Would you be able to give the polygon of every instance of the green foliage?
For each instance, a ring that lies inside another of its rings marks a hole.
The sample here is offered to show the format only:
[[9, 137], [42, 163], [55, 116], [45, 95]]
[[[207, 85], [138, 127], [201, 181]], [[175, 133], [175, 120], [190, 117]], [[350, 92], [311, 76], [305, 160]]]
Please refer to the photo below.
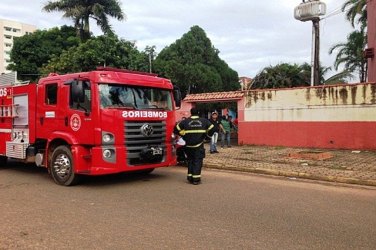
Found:
[[310, 67], [307, 63], [302, 65], [294, 64], [283, 63], [275, 66], [270, 66], [263, 69], [253, 80], [251, 86], [252, 89], [275, 88], [288, 88], [302, 86], [310, 86]]
[[198, 93], [218, 91], [225, 91], [236, 90], [240, 88], [237, 72], [233, 70], [222, 60], [218, 57], [219, 51], [214, 48], [210, 40], [206, 35], [204, 30], [198, 26], [193, 26], [188, 33], [184, 34], [182, 38], [162, 50], [154, 62], [155, 71], [159, 74], [172, 80], [175, 84], [179, 86], [184, 96], [189, 93]]
[[74, 25], [78, 32], [78, 36], [80, 37], [81, 41], [85, 41], [90, 38], [90, 33], [89, 20], [90, 18], [96, 21], [97, 25], [101, 28], [105, 35], [114, 34], [109, 23], [109, 17], [115, 18], [119, 20], [124, 20], [125, 16], [120, 6], [119, 0], [89, 0], [91, 1], [83, 0], [59, 0], [57, 1], [49, 1], [43, 8], [44, 11], [50, 12], [57, 11], [64, 12], [63, 17], [68, 18], [73, 20]]
[[[311, 65], [307, 63], [304, 63], [300, 65], [294, 64], [283, 63], [275, 66], [270, 66], [263, 69], [253, 80], [251, 85], [251, 89], [278, 88], [290, 88], [295, 87], [310, 86], [311, 78]], [[319, 70], [320, 84], [328, 84], [343, 83], [347, 77], [352, 77], [351, 72], [345, 70], [330, 77], [325, 80], [325, 76], [332, 67], [326, 67], [320, 66]]]
[[348, 72], [359, 72], [359, 78], [361, 82], [365, 82], [367, 74], [367, 59], [363, 57], [363, 52], [366, 47], [367, 39], [366, 35], [363, 30], [359, 31], [356, 30], [349, 34], [347, 38], [347, 43], [339, 43], [335, 45], [330, 48], [329, 53], [332, 54], [336, 50], [338, 50], [334, 65], [336, 70], [342, 63]]
[[343, 13], [346, 10], [346, 17], [351, 23], [354, 28], [355, 26], [355, 22], [362, 25], [360, 26], [363, 28], [367, 27], [367, 0], [348, 0], [343, 4], [342, 9]]
[[48, 64], [43, 69], [43, 73], [47, 74], [50, 72], [66, 73], [73, 72], [78, 72], [94, 70], [99, 66], [104, 66], [122, 68], [133, 70], [144, 71], [148, 71], [148, 55], [143, 52], [139, 52], [133, 43], [122, 39], [118, 39], [115, 35], [110, 36], [101, 36], [90, 39], [84, 43], [82, 43], [63, 52], [61, 55], [53, 57]]
[[17, 71], [20, 79], [25, 80], [36, 80], [41, 73], [42, 66], [48, 62], [53, 57], [58, 56], [65, 50], [73, 46], [77, 46], [79, 44], [79, 40], [76, 36], [76, 31], [73, 27], [63, 26], [60, 28], [53, 28], [49, 30], [38, 30], [34, 33], [22, 36], [23, 37], [14, 38], [14, 44], [10, 56], [12, 63], [8, 67], [9, 70]]

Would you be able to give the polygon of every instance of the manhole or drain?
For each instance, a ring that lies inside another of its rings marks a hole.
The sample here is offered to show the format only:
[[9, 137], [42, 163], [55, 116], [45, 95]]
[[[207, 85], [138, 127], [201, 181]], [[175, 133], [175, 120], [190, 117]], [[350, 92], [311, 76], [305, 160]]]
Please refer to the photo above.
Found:
[[332, 158], [333, 156], [330, 152], [316, 151], [299, 151], [301, 152], [297, 152], [289, 153], [288, 156], [290, 158], [296, 159], [315, 160], [323, 160]]

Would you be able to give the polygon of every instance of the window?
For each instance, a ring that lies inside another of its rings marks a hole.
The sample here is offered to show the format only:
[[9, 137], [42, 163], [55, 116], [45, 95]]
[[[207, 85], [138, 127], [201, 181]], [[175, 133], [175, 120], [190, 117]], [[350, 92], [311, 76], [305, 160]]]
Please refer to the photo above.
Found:
[[4, 29], [7, 31], [11, 31], [13, 29], [10, 27], [4, 26]]
[[56, 105], [57, 103], [57, 93], [58, 87], [57, 89], [57, 84], [49, 84], [45, 86], [45, 103], [49, 105]]
[[10, 43], [5, 43], [5, 47], [12, 47], [12, 44]]
[[82, 100], [73, 100], [72, 95], [72, 89], [73, 87], [71, 85], [70, 100], [70, 108], [73, 109], [80, 110], [86, 112], [90, 112], [91, 110], [91, 89], [90, 82], [88, 81], [78, 81], [78, 83], [74, 83], [72, 84], [82, 85], [84, 93], [84, 99]]
[[8, 39], [12, 39], [12, 36], [8, 35], [4, 35], [5, 38]]
[[16, 28], [13, 28], [13, 32], [21, 32], [21, 30]]
[[147, 109], [168, 110], [172, 110], [172, 102], [171, 95], [169, 90], [146, 87], [132, 86], [117, 84], [100, 84], [99, 87], [101, 108], [116, 108]]

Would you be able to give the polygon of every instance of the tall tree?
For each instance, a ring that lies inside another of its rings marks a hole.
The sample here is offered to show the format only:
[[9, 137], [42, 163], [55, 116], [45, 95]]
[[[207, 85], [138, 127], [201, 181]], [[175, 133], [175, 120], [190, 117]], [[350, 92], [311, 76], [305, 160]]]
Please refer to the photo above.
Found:
[[227, 65], [219, 56], [219, 51], [214, 48], [210, 40], [203, 29], [198, 26], [193, 26], [190, 30], [179, 39], [172, 44], [161, 51], [154, 62], [154, 70], [161, 75], [171, 79], [174, 83], [178, 85], [182, 91], [183, 95], [190, 93], [199, 93], [217, 91], [225, 91], [236, 90], [240, 88], [238, 80], [238, 74]]
[[349, 34], [347, 38], [347, 43], [339, 43], [335, 45], [330, 48], [329, 52], [331, 55], [334, 51], [338, 50], [334, 65], [336, 70], [338, 70], [338, 67], [343, 64], [346, 70], [352, 72], [358, 72], [360, 81], [365, 83], [367, 75], [367, 59], [363, 57], [363, 52], [366, 46], [367, 42], [367, 38], [363, 30], [358, 31], [356, 30]]
[[16, 38], [14, 38], [14, 44], [10, 56], [12, 62], [8, 67], [9, 70], [17, 71], [19, 79], [26, 80], [36, 80], [41, 73], [41, 69], [45, 63], [46, 65], [50, 59], [55, 56], [59, 56], [64, 51], [79, 44], [79, 40], [77, 37], [75, 28], [67, 26], [63, 26], [60, 28], [54, 28], [47, 30], [37, 30], [36, 32]]
[[51, 72], [65, 73], [87, 71], [95, 69], [99, 66], [103, 66], [123, 68], [140, 71], [148, 71], [149, 66], [148, 63], [148, 55], [144, 52], [139, 52], [134, 43], [122, 39], [118, 39], [114, 34], [110, 36], [102, 36], [91, 38], [87, 42], [79, 44], [79, 46], [73, 47], [65, 51], [60, 55], [53, 57], [43, 69], [42, 73], [47, 74]]
[[77, 28], [79, 37], [80, 37], [81, 41], [86, 41], [90, 36], [90, 19], [95, 20], [97, 24], [105, 34], [109, 34], [113, 33], [113, 32], [109, 23], [109, 17], [115, 18], [119, 20], [125, 20], [125, 15], [121, 9], [119, 0], [59, 0], [57, 1], [49, 1], [43, 8], [43, 10], [48, 12], [57, 11], [64, 12], [63, 17], [72, 19], [76, 28]]
[[342, 8], [342, 12], [346, 12], [346, 17], [351, 23], [353, 27], [355, 27], [355, 23], [360, 23], [363, 29], [367, 26], [367, 0], [348, 0], [343, 4]]

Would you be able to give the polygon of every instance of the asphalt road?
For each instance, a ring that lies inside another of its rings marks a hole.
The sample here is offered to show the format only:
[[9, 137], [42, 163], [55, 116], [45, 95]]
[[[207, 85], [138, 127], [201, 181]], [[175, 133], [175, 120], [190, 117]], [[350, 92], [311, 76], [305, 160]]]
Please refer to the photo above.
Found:
[[180, 167], [165, 169], [158, 169], [148, 176], [132, 175], [118, 175], [86, 178], [81, 185], [73, 187], [63, 187], [55, 184], [44, 169], [27, 166], [13, 166], [0, 169], [0, 249], [376, 249], [376, 189], [341, 186], [296, 180], [266, 177], [249, 174], [204, 170], [202, 185], [195, 186], [185, 183], [185, 169]]

